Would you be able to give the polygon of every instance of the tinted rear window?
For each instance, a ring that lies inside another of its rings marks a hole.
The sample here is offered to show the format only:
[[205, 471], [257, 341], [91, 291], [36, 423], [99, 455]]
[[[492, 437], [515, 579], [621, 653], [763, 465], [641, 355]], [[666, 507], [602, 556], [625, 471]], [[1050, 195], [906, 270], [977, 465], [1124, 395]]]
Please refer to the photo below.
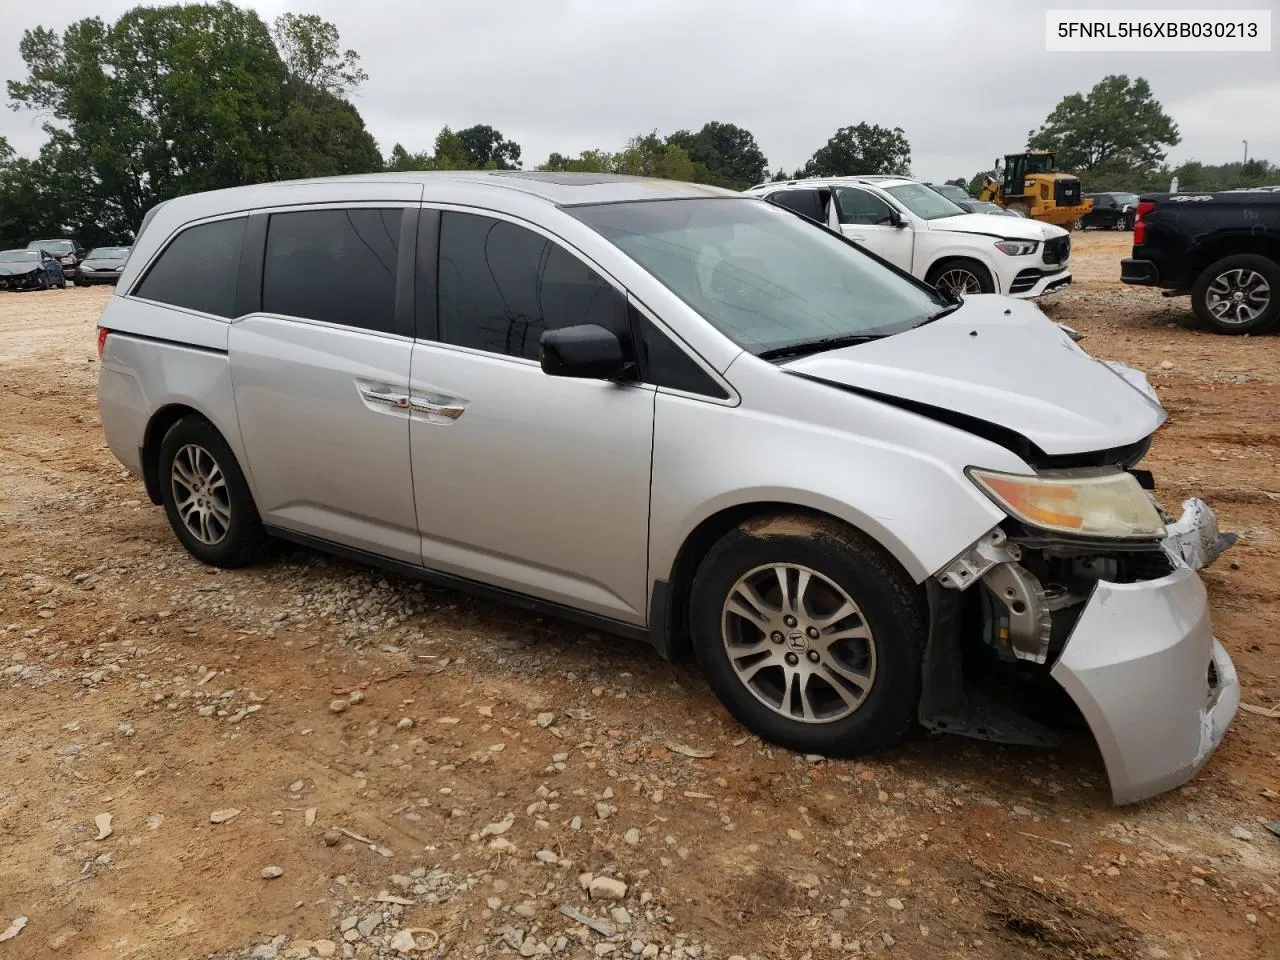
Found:
[[384, 332], [394, 332], [397, 265], [402, 210], [358, 208], [291, 212], [271, 215], [268, 229], [263, 279], [263, 311], [271, 313]]
[[148, 271], [134, 294], [142, 298], [227, 318], [235, 316], [236, 289], [242, 244], [247, 218], [240, 217], [190, 226], [172, 240]]

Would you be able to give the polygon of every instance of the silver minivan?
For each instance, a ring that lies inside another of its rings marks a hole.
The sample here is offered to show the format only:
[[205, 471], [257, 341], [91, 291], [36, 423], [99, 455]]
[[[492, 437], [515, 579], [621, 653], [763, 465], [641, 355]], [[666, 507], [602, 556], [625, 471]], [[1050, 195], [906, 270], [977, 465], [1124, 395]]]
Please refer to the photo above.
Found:
[[645, 639], [668, 658], [690, 648], [724, 706], [762, 738], [802, 752], [848, 757], [889, 746], [911, 726], [1013, 743], [1052, 744], [1057, 732], [1034, 709], [1050, 690], [1074, 700], [1099, 745], [1116, 803], [1132, 802], [1187, 781], [1218, 744], [1237, 707], [1240, 689], [1230, 658], [1211, 633], [1205, 591], [1195, 570], [1221, 546], [1213, 511], [1197, 499], [1175, 521], [1155, 499], [1151, 474], [1137, 467], [1166, 415], [1140, 373], [1094, 360], [1032, 304], [994, 295], [946, 297], [831, 231], [760, 199], [693, 184], [600, 175], [511, 172], [372, 175], [244, 187], [171, 199], [149, 212], [99, 326], [101, 420], [111, 450], [165, 510], [176, 536], [198, 561], [228, 568], [251, 562], [274, 536]]

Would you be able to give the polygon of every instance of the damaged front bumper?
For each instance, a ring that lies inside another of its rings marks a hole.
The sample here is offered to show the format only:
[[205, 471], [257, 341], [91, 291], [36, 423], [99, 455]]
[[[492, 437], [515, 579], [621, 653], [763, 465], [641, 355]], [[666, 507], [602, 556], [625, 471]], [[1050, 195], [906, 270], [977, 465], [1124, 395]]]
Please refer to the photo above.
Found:
[[977, 582], [984, 586], [976, 594], [997, 605], [983, 618], [988, 625], [984, 641], [1004, 660], [1047, 672], [1071, 697], [1089, 726], [1104, 759], [1114, 801], [1120, 805], [1148, 798], [1184, 783], [1198, 771], [1221, 740], [1240, 703], [1239, 681], [1229, 655], [1211, 633], [1206, 590], [1195, 570], [1208, 565], [1235, 542], [1235, 535], [1219, 533], [1215, 512], [1200, 499], [1190, 499], [1177, 522], [1166, 519], [1167, 537], [1145, 565], [1117, 578], [1123, 568], [1101, 557], [1062, 561], [1078, 572], [1092, 569], [1092, 583], [1067, 589], [1036, 577], [1028, 567], [1050, 570], [1036, 560], [1034, 549], [1009, 540], [998, 526], [935, 576], [930, 586], [931, 626], [919, 719], [932, 729], [1012, 743], [1052, 743], [1057, 737], [1027, 717], [1000, 708], [962, 679], [958, 645], [945, 637], [960, 635], [962, 594]]
[[1221, 740], [1239, 705], [1240, 686], [1231, 658], [1210, 631], [1206, 590], [1194, 570], [1180, 563], [1171, 574], [1158, 580], [1125, 584], [1098, 582], [1050, 675], [1068, 692], [1083, 715], [1102, 753], [1115, 803], [1124, 804], [1148, 798], [1188, 781], [1201, 767]]

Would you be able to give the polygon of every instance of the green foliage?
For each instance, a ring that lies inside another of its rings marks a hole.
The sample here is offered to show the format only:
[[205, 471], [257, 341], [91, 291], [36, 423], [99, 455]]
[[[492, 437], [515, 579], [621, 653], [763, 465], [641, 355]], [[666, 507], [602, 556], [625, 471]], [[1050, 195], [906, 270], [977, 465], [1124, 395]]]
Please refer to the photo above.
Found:
[[225, 2], [134, 8], [109, 25], [96, 16], [73, 23], [61, 35], [40, 26], [25, 32], [19, 45], [29, 75], [7, 85], [12, 107], [44, 111], [50, 118], [43, 126], [49, 138], [35, 161], [5, 164], [2, 190], [38, 207], [19, 215], [23, 233], [75, 233], [84, 244], [130, 238], [149, 207], [180, 194], [276, 179], [375, 170], [382, 160], [356, 109], [340, 97], [365, 77], [353, 52], [337, 53], [337, 30], [317, 17], [285, 16], [276, 25], [287, 63], [258, 14]]
[[706, 123], [696, 134], [686, 130], [677, 131], [667, 138], [667, 142], [683, 149], [693, 163], [697, 182], [710, 184], [734, 190], [742, 190], [766, 180], [768, 173], [767, 161], [751, 132], [732, 124], [713, 121]]
[[1262, 159], [1252, 159], [1246, 163], [1236, 162], [1217, 165], [1206, 165], [1196, 161], [1189, 161], [1169, 171], [1162, 189], [1168, 189], [1168, 179], [1178, 177], [1180, 191], [1211, 192], [1249, 187], [1280, 185], [1280, 167]]
[[313, 14], [298, 14], [286, 13], [275, 19], [272, 28], [272, 35], [293, 83], [298, 87], [297, 97], [309, 105], [323, 93], [335, 98], [343, 98], [368, 78], [368, 74], [361, 68], [359, 55], [353, 50], [339, 51], [339, 32], [334, 25]]
[[588, 150], [582, 152], [576, 159], [557, 153], [552, 153], [546, 162], [535, 168], [540, 171], [557, 172], [575, 172], [606, 173], [614, 171], [617, 161], [616, 155], [598, 150]]
[[412, 153], [408, 152], [400, 143], [396, 143], [385, 165], [386, 170], [396, 172], [417, 171], [436, 170], [434, 154], [427, 151]]
[[653, 177], [686, 181], [693, 181], [695, 172], [693, 163], [684, 149], [676, 144], [665, 142], [655, 131], [632, 137], [615, 160], [614, 172], [627, 175]]
[[785, 170], [780, 168], [770, 177], [771, 182], [780, 182], [789, 180], [795, 178], [790, 174], [788, 174]]
[[1074, 93], [1062, 99], [1038, 130], [1028, 132], [1028, 149], [1048, 149], [1056, 152], [1058, 168], [1084, 175], [1097, 174], [1099, 179], [1112, 179], [1127, 172], [1138, 178], [1152, 176], [1166, 157], [1166, 148], [1181, 142], [1177, 126], [1154, 98], [1147, 80], [1140, 77], [1131, 81], [1127, 75], [1108, 75], [1096, 84], [1088, 94]]
[[[504, 140], [501, 133], [489, 125], [476, 125], [456, 132], [457, 146], [466, 165], [461, 167], [441, 167], [440, 169], [483, 169], [515, 170], [521, 167], [521, 147], [513, 141]], [[437, 141], [437, 156], [442, 153]], [[448, 149], [453, 150], [452, 143]]]
[[911, 164], [910, 144], [900, 126], [892, 129], [865, 123], [841, 128], [813, 156], [804, 166], [804, 176], [893, 175], [909, 175]]

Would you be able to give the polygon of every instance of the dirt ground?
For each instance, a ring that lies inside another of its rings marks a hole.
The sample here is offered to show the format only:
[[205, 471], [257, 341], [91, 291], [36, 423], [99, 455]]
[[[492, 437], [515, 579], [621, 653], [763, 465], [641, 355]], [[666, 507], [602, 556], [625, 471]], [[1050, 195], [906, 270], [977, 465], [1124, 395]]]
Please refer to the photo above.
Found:
[[[1189, 785], [1137, 807], [1112, 808], [1097, 751], [1082, 737], [1046, 752], [915, 733], [895, 751], [856, 763], [815, 761], [762, 745], [731, 720], [689, 664], [668, 665], [643, 646], [291, 548], [252, 569], [219, 573], [190, 561], [142, 490], [105, 449], [96, 413], [95, 322], [109, 287], [0, 296], [0, 927], [27, 917], [15, 936], [0, 935], [0, 958], [618, 956], [836, 960], [871, 953], [903, 957], [1280, 958], [1280, 840], [1264, 824], [1280, 818], [1280, 719], [1242, 712], [1205, 769]], [[1166, 504], [1203, 494], [1241, 543], [1206, 573], [1216, 630], [1238, 665], [1248, 704], [1280, 704], [1280, 428], [1280, 337], [1225, 338], [1187, 328], [1188, 302], [1119, 285], [1127, 235], [1077, 233], [1073, 286], [1043, 307], [1085, 334], [1084, 348], [1146, 370], [1171, 415], [1148, 458]]]

